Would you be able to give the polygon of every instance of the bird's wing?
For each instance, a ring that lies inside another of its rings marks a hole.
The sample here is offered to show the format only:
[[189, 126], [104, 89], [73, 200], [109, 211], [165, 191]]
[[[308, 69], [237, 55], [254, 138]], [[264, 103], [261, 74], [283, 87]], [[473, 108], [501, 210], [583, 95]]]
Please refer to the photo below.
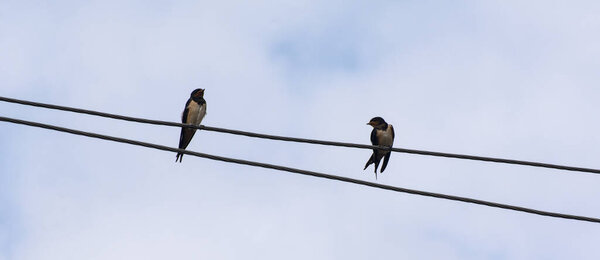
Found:
[[[375, 129], [373, 129], [371, 133], [371, 141], [372, 145], [379, 145], [379, 141], [377, 137], [377, 130]], [[373, 149], [373, 153], [375, 154], [377, 153], [377, 149]], [[372, 161], [375, 161], [375, 157], [374, 160]]]
[[[385, 170], [390, 158], [392, 152], [390, 151], [384, 156], [384, 160], [382, 165], [381, 172], [383, 172]], [[389, 126], [391, 131], [392, 137], [392, 145], [390, 145], [390, 149], [393, 145], [393, 142], [395, 135], [393, 127], [391, 125]]]
[[185, 107], [185, 108], [182, 114], [182, 123], [186, 123], [189, 111], [189, 108], [188, 107], [191, 101], [191, 99], [190, 99], [186, 102]]
[[382, 166], [381, 171], [382, 173], [385, 169], [387, 165], [391, 155], [391, 152], [388, 152], [384, 157], [383, 163]]
[[193, 137], [196, 129], [184, 127], [182, 127], [180, 135], [180, 139], [179, 146], [177, 146], [181, 149], [185, 149], [188, 145]]
[[373, 129], [371, 133], [371, 137], [370, 137], [372, 145], [378, 145], [379, 143], [377, 136], [377, 134], [376, 129]]
[[[190, 128], [182, 127], [180, 135], [180, 139], [178, 147], [181, 149], [185, 149], [191, 140], [194, 134], [194, 129]], [[189, 109], [188, 107], [191, 101], [191, 99], [189, 99], [186, 103], [185, 108], [182, 114], [182, 123], [187, 125], [188, 121]]]

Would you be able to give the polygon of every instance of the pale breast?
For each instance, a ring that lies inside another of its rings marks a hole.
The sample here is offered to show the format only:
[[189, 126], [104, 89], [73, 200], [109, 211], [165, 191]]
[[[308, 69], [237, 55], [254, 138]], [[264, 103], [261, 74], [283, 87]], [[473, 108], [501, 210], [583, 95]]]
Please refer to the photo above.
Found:
[[198, 125], [200, 124], [206, 113], [206, 104], [202, 105], [201, 106], [194, 102], [190, 102], [188, 106], [188, 121], [189, 124]]
[[388, 146], [392, 146], [394, 137], [393, 136], [392, 131], [392, 127], [390, 124], [387, 129], [384, 131], [377, 131], [377, 135], [379, 140], [379, 144], [381, 145]]

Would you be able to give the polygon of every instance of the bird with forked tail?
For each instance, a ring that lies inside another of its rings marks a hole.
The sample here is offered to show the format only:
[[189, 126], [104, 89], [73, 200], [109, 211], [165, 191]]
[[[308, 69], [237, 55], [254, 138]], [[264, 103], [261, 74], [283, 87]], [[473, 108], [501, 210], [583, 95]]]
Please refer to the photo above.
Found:
[[[373, 127], [370, 138], [372, 145], [386, 146], [391, 148], [393, 146], [394, 136], [395, 136], [393, 126], [390, 124], [386, 123], [384, 119], [380, 117], [373, 117], [367, 124]], [[373, 149], [373, 153], [367, 162], [363, 170], [365, 170], [371, 164], [375, 164], [374, 172], [377, 180], [377, 170], [379, 166], [380, 162], [383, 157], [384, 160], [381, 169], [381, 173], [384, 171], [388, 164], [391, 153], [390, 151], [377, 149]]]
[[[186, 103], [185, 108], [182, 115], [182, 124], [189, 124], [199, 126], [201, 122], [206, 114], [206, 102], [204, 99], [204, 89], [198, 88], [191, 92], [190, 97]], [[182, 127], [180, 137], [179, 145], [179, 149], [185, 149], [189, 144], [197, 129], [193, 128]], [[176, 161], [182, 162], [183, 153], [177, 153]]]

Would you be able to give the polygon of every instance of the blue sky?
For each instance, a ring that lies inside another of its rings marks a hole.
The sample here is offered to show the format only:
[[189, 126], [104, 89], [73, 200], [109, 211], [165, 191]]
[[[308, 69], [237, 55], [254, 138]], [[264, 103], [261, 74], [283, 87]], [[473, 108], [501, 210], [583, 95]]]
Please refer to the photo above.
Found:
[[[382, 116], [396, 128], [396, 147], [482, 155], [599, 168], [600, 140], [599, 104], [600, 4], [592, 1], [455, 1], [382, 1], [368, 2], [328, 1], [179, 2], [157, 1], [1, 1], [0, 10], [0, 95], [167, 121], [178, 121], [189, 92], [198, 87], [206, 88], [208, 108], [205, 125], [293, 136], [368, 144], [371, 128], [365, 124], [372, 116]], [[267, 170], [222, 163], [186, 156], [181, 164], [174, 164], [175, 154], [3, 123], [0, 132], [0, 259], [241, 259], [391, 259], [597, 259], [600, 255], [597, 245], [600, 226], [373, 189]], [[188, 148], [195, 151], [307, 169], [403, 187], [476, 198], [558, 212], [600, 217], [600, 206], [592, 199], [600, 196], [598, 176], [544, 169], [399, 154], [393, 154], [387, 170], [376, 181], [371, 171], [361, 171], [370, 151], [260, 140], [209, 132], [198, 132]], [[180, 136], [177, 128], [149, 126], [1, 103], [2, 115], [174, 146]]]

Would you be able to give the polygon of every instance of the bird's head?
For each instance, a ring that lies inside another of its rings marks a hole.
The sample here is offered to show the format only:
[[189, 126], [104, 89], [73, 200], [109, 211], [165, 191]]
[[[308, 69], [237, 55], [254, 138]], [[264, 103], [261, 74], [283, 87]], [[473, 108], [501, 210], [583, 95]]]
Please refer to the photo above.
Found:
[[191, 98], [196, 99], [203, 98], [204, 92], [206, 90], [199, 88], [192, 91], [191, 96]]
[[380, 129], [384, 129], [387, 125], [387, 124], [383, 118], [379, 117], [373, 117], [367, 124], [367, 125], [371, 125], [373, 128]]

